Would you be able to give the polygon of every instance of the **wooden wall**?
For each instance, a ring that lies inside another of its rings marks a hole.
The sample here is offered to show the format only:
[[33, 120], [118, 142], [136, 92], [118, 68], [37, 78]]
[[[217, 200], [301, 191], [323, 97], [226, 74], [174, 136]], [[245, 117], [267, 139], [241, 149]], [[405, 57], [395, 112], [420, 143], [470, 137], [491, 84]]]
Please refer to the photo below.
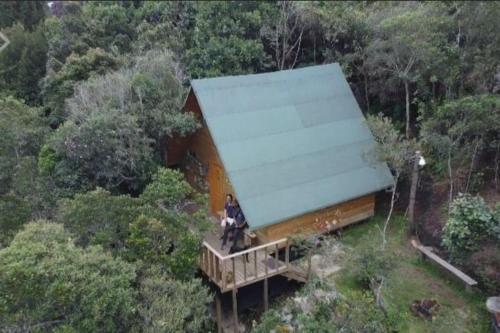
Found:
[[323, 233], [341, 228], [353, 223], [366, 219], [374, 215], [375, 201], [375, 195], [371, 194], [336, 205], [310, 213], [276, 224], [260, 229], [257, 233], [259, 237], [259, 241], [267, 242], [298, 234], [304, 234]]
[[[230, 193], [234, 195], [233, 189], [226, 174], [214, 143], [206, 124], [203, 119], [200, 107], [192, 90], [186, 101], [185, 108], [186, 111], [194, 112], [198, 116], [202, 126], [195, 134], [191, 136], [189, 143], [185, 149], [187, 151], [189, 150], [194, 157], [206, 167], [206, 177], [208, 184], [208, 191], [210, 198], [210, 210], [215, 214], [223, 210], [224, 202], [226, 194]], [[199, 188], [193, 181], [196, 176], [192, 170], [186, 172], [186, 177], [192, 185]]]

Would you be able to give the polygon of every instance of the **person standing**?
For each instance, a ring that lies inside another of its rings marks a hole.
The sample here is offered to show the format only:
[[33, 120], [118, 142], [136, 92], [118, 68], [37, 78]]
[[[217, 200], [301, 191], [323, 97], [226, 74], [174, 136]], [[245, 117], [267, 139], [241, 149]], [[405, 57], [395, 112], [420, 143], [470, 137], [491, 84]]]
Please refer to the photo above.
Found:
[[233, 240], [233, 244], [237, 244], [238, 241], [242, 238], [244, 229], [247, 225], [247, 222], [242, 210], [237, 200], [235, 200], [234, 203], [235, 210], [234, 211], [234, 216], [235, 224], [234, 222]]
[[226, 194], [226, 201], [224, 207], [224, 216], [221, 225], [225, 226], [224, 227], [224, 231], [221, 237], [222, 241], [221, 250], [224, 250], [230, 232], [234, 231], [235, 221], [235, 213], [236, 209], [235, 205], [235, 201], [233, 198], [232, 194]]

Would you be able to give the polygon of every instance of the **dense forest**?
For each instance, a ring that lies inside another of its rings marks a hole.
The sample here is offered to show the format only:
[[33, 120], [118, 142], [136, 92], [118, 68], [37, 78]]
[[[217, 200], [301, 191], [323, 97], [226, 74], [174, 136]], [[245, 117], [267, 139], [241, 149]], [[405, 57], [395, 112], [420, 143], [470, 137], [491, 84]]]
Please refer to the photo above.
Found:
[[[500, 182], [500, 2], [390, 2], [268, 1], [152, 2], [139, 0], [106, 2], [64, 1], [22, 1], [0, 2], [0, 29], [10, 42], [0, 53], [0, 332], [209, 332], [215, 328], [208, 306], [213, 297], [197, 275], [197, 258], [202, 235], [209, 224], [205, 197], [194, 190], [178, 171], [165, 168], [169, 140], [175, 135], [187, 136], [201, 126], [192, 115], [181, 112], [191, 79], [275, 71], [334, 62], [339, 62], [378, 142], [378, 155], [389, 164], [397, 183], [392, 196], [396, 212], [405, 213], [417, 150], [427, 161], [417, 185], [416, 233], [439, 245], [454, 264], [473, 269], [485, 292], [500, 293], [500, 209], [499, 200]], [[390, 332], [393, 321], [373, 306], [373, 312], [338, 312], [333, 320], [323, 303], [315, 316], [301, 318], [304, 332]], [[275, 318], [267, 317], [254, 328], [264, 333]], [[356, 300], [359, 308], [367, 308], [367, 301]]]

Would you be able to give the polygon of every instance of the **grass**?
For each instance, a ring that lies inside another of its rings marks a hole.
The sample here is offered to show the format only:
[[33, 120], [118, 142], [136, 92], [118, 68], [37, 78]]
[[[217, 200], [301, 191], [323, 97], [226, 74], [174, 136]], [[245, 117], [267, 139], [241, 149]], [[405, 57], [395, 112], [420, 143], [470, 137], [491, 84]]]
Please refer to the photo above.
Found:
[[[398, 332], [424, 333], [433, 332], [466, 332], [475, 333], [488, 332], [490, 319], [485, 307], [485, 296], [475, 292], [470, 293], [466, 292], [463, 285], [449, 276], [443, 270], [429, 262], [422, 260], [409, 243], [405, 235], [405, 220], [397, 216], [388, 229], [386, 250], [394, 254], [395, 268], [388, 273], [386, 285], [383, 290], [383, 298], [389, 314], [394, 317], [394, 322]], [[377, 245], [381, 243], [381, 236], [378, 226], [383, 223], [383, 217], [374, 217], [370, 221], [350, 227], [343, 231], [341, 242], [349, 248], [348, 252], [352, 254], [363, 245], [359, 242], [372, 242]], [[355, 297], [364, 291], [350, 275], [349, 270], [350, 261], [348, 254], [341, 264], [344, 268], [332, 277], [339, 290], [350, 297]], [[414, 316], [409, 309], [412, 301], [427, 298], [436, 299], [440, 305], [436, 318], [430, 321]]]

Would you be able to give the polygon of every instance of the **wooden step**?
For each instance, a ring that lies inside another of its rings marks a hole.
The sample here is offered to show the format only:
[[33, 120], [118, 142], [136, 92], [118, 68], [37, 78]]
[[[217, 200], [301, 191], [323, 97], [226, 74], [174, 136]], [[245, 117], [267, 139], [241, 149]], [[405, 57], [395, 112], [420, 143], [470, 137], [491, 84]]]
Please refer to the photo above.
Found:
[[306, 271], [300, 267], [292, 265], [289, 265], [288, 270], [285, 272], [281, 274], [289, 279], [292, 279], [303, 283], [307, 283], [308, 279], [308, 275]]

